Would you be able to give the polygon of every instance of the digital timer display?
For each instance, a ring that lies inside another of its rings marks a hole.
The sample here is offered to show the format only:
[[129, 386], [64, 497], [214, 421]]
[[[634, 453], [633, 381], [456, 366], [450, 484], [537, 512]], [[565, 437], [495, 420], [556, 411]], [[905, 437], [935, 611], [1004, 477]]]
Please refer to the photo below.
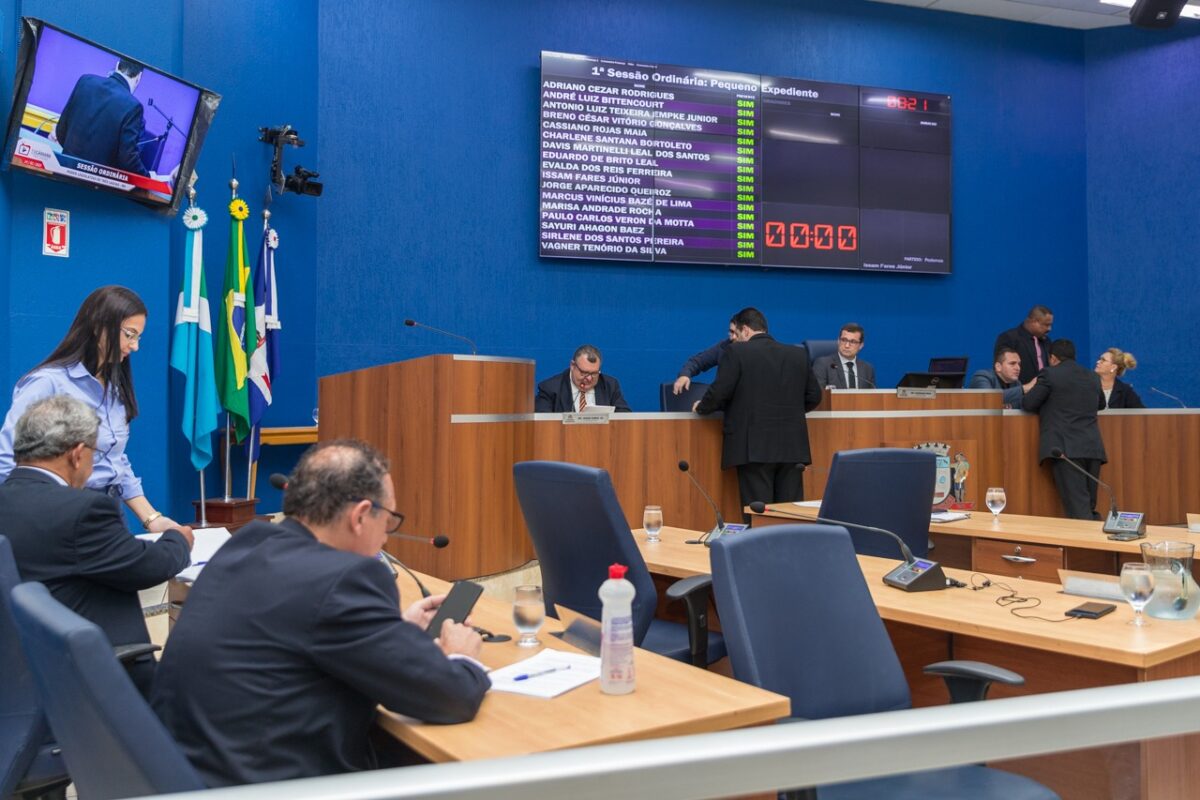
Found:
[[950, 273], [950, 100], [949, 96], [547, 52], [542, 53], [541, 85], [539, 255], [549, 257], [938, 273]]

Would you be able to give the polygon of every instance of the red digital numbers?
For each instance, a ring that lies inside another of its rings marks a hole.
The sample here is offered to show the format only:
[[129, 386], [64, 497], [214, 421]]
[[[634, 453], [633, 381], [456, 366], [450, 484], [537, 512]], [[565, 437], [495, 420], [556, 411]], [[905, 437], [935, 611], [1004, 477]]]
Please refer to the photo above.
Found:
[[799, 250], [808, 249], [850, 251], [857, 250], [858, 228], [854, 225], [842, 225], [836, 226], [822, 223], [814, 224], [802, 222], [765, 221], [764, 226], [764, 245], [768, 248], [785, 248]]
[[886, 99], [887, 108], [914, 111], [918, 110], [918, 104], [921, 111], [928, 111], [928, 100], [910, 96], [894, 96], [888, 95]]

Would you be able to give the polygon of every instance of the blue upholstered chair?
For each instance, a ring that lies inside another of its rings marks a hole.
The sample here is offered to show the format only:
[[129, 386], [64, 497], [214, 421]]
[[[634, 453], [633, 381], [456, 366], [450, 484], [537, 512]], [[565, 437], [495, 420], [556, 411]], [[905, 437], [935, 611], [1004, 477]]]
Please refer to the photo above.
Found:
[[7, 799], [13, 795], [32, 796], [63, 789], [71, 782], [58, 746], [50, 740], [50, 733], [33, 677], [21, 647], [18, 634], [10, 609], [9, 593], [20, 581], [11, 545], [7, 537], [0, 535], [0, 796]]
[[[879, 448], [836, 452], [833, 457], [820, 509], [820, 517], [887, 529], [899, 535], [917, 557], [925, 557], [928, 552], [930, 518], [936, 473], [936, 457], [932, 452], [901, 448]], [[849, 528], [855, 551], [863, 555], [896, 558], [900, 555], [894, 541], [875, 533]]]
[[694, 403], [703, 397], [710, 384], [692, 381], [687, 390], [676, 396], [673, 391], [674, 382], [660, 384], [660, 412], [690, 412]]
[[42, 584], [25, 582], [11, 592], [13, 616], [41, 698], [80, 796], [92, 800], [107, 800], [205, 789], [204, 784], [120, 665], [102, 630], [57, 602]]
[[[900, 663], [859, 568], [849, 533], [841, 526], [785, 525], [762, 528], [719, 539], [711, 548], [714, 590], [735, 678], [789, 697], [795, 720], [822, 719], [906, 709], [911, 705], [910, 692]], [[1003, 798], [1007, 800], [1051, 800], [1058, 796], [1041, 785], [1017, 775], [980, 766], [967, 766], [819, 787], [815, 793], [817, 800], [977, 798]], [[954, 688], [953, 697], [983, 698], [991, 681], [1019, 684], [1024, 680], [1013, 672], [977, 662], [953, 661], [926, 666], [925, 673], [943, 675]], [[961, 691], [964, 683], [975, 684], [969, 691]], [[796, 794], [814, 796], [811, 789]]]
[[686, 601], [689, 622], [684, 624], [655, 619], [657, 595], [653, 581], [638, 548], [617, 498], [609, 475], [606, 470], [566, 463], [533, 460], [513, 465], [517, 495], [541, 568], [544, 598], [549, 614], [557, 604], [599, 621], [602, 605], [597, 593], [611, 563], [620, 563], [629, 567], [626, 577], [637, 589], [633, 606], [634, 644], [672, 658], [703, 666], [725, 657], [725, 645], [720, 634], [708, 632], [707, 617], [711, 580], [706, 574], [677, 582], [668, 589], [668, 598]]
[[825, 356], [834, 355], [837, 351], [837, 340], [805, 340], [800, 344], [808, 351], [810, 366], [818, 359]]

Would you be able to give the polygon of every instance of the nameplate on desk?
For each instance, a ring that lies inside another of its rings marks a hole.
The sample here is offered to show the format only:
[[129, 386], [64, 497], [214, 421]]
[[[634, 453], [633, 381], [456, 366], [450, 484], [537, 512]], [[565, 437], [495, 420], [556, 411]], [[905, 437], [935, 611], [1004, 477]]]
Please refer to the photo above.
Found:
[[896, 390], [896, 397], [904, 399], [936, 399], [937, 392], [935, 388], [931, 387], [898, 387]]
[[592, 407], [578, 412], [563, 412], [562, 417], [562, 424], [566, 425], [581, 424], [599, 425], [608, 424], [614, 407]]

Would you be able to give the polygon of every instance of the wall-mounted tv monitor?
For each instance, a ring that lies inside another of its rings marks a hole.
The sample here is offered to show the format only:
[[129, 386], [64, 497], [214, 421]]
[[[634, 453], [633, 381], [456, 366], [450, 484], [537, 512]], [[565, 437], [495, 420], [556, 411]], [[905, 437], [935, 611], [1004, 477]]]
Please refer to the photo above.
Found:
[[949, 274], [951, 270], [951, 103], [948, 95], [868, 87], [542, 51], [541, 55], [539, 252], [541, 256], [598, 259]]
[[4, 164], [41, 176], [113, 192], [168, 213], [175, 213], [184, 195], [201, 147], [221, 96], [43, 21], [26, 16], [22, 22], [13, 104], [7, 131]]

